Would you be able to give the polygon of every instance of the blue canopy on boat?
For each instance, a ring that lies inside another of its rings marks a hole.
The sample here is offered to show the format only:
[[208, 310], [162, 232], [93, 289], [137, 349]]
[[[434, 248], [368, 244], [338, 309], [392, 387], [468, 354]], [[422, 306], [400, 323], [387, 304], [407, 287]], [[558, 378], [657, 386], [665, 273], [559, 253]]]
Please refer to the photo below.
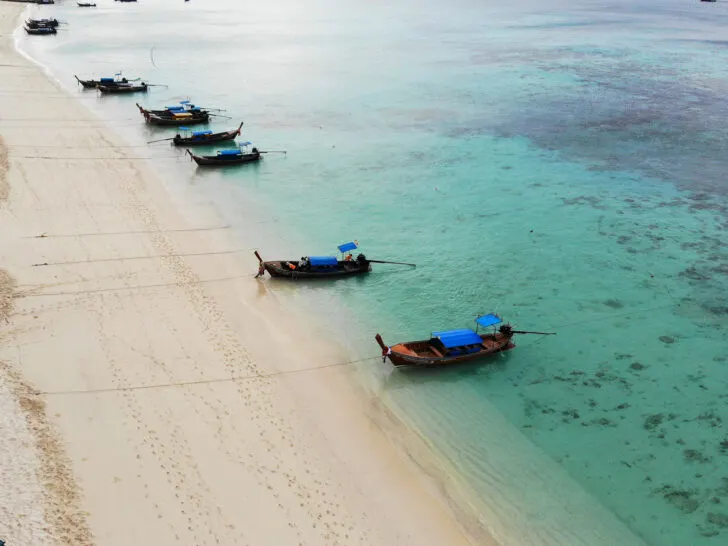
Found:
[[477, 324], [483, 327], [487, 327], [492, 326], [498, 324], [502, 322], [501, 318], [494, 314], [487, 314], [477, 318], [476, 321]]
[[231, 149], [227, 150], [221, 150], [217, 152], [218, 157], [219, 156], [223, 156], [242, 155], [241, 151], [237, 149]]
[[166, 106], [165, 108], [170, 111], [183, 111], [184, 109], [184, 107], [180, 106]]
[[482, 344], [483, 340], [476, 332], [470, 329], [457, 329], [448, 331], [434, 332], [431, 336], [440, 340], [446, 349], [469, 345]]
[[104, 82], [113, 82], [115, 78], [103, 77], [99, 79], [101, 80], [99, 81]]
[[188, 104], [192, 101], [188, 100], [183, 100], [185, 101], [180, 101], [180, 104]]
[[200, 136], [205, 135], [212, 134], [212, 130], [207, 130], [203, 131], [196, 131], [191, 134], [194, 136]]
[[343, 253], [358, 248], [358, 242], [354, 241], [355, 242], [349, 242], [338, 246], [338, 250]]
[[338, 259], [334, 256], [309, 256], [309, 262], [313, 267], [320, 266], [334, 266], [338, 265]]

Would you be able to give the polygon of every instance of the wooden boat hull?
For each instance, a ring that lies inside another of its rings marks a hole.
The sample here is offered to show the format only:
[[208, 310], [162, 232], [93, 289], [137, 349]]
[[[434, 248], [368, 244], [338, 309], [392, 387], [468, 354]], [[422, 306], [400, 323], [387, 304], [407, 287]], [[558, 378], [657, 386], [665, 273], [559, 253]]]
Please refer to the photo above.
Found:
[[430, 340], [401, 343], [387, 347], [378, 333], [375, 338], [382, 349], [384, 359], [388, 358], [395, 367], [405, 366], [414, 367], [430, 367], [455, 365], [475, 360], [512, 349], [516, 346], [512, 341], [513, 333], [493, 333], [479, 335], [483, 342], [479, 350], [465, 354], [454, 356], [445, 356], [433, 347]]
[[224, 167], [244, 164], [259, 161], [262, 157], [260, 153], [243, 154], [242, 156], [231, 156], [222, 158], [219, 156], [197, 156], [190, 153], [193, 160], [200, 166], [205, 166]]
[[[368, 273], [372, 270], [369, 262], [361, 263], [354, 261], [347, 262], [339, 261], [339, 266], [335, 269], [323, 271], [307, 270], [298, 269], [298, 261], [264, 261], [263, 265], [268, 273], [273, 277], [295, 279], [293, 280], [328, 279], [346, 277]], [[285, 264], [293, 263], [297, 269], [291, 269]]]
[[233, 132], [229, 132], [210, 135], [206, 138], [201, 139], [199, 138], [193, 138], [175, 137], [172, 142], [176, 146], [190, 146], [207, 145], [227, 141], [234, 140], [239, 134], [235, 131]]
[[127, 94], [141, 92], [148, 92], [148, 85], [98, 85], [97, 87], [99, 91], [103, 94]]
[[31, 28], [25, 27], [26, 33], [30, 35], [56, 35], [57, 33], [56, 28], [50, 27], [45, 27]]
[[196, 125], [210, 122], [209, 121], [209, 115], [192, 116], [192, 118], [180, 119], [169, 117], [161, 116], [154, 114], [145, 115], [145, 120], [152, 125], [165, 126], [177, 126]]

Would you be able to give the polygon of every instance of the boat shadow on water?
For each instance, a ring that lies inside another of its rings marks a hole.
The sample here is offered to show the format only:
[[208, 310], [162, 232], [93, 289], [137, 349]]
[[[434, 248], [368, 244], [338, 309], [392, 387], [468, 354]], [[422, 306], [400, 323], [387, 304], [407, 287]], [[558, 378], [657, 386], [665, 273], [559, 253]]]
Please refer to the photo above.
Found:
[[509, 350], [487, 356], [475, 361], [461, 363], [451, 367], [405, 367], [393, 368], [382, 380], [381, 385], [384, 391], [404, 389], [430, 383], [454, 383], [463, 382], [472, 383], [473, 379], [477, 377], [485, 379], [495, 374], [505, 371], [507, 365], [512, 356]]

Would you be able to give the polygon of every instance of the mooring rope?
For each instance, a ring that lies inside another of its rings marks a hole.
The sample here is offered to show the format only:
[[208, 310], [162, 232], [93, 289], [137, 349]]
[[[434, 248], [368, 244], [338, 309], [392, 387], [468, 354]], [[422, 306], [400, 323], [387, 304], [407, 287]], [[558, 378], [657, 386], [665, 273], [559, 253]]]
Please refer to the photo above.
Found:
[[356, 364], [381, 358], [380, 356], [374, 356], [360, 359], [338, 362], [292, 370], [284, 370], [262, 374], [247, 375], [222, 378], [184, 381], [131, 386], [127, 387], [109, 387], [105, 388], [50, 391], [36, 391], [34, 394], [41, 396], [70, 395], [85, 394], [97, 394], [115, 392], [148, 390], [207, 384], [231, 383], [237, 381], [245, 381], [263, 379], [281, 376], [291, 375], [324, 369]]

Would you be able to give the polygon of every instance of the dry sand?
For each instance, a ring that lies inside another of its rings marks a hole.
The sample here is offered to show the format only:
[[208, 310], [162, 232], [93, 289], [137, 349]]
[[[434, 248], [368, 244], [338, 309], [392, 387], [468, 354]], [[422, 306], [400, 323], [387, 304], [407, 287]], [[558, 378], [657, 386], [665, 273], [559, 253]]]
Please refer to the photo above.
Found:
[[[468, 542], [451, 512], [411, 462], [400, 456], [351, 394], [344, 367], [294, 374], [287, 373], [349, 358], [334, 346], [310, 341], [310, 331], [301, 331], [260, 282], [251, 279], [256, 267], [251, 256], [225, 252], [236, 248], [214, 210], [178, 211], [153, 173], [140, 161], [128, 159], [119, 139], [39, 69], [14, 51], [10, 34], [23, 5], [0, 3], [0, 288], [0, 536], [9, 545], [207, 545], [370, 544], [455, 545]], [[475, 540], [489, 542], [482, 533]]]

